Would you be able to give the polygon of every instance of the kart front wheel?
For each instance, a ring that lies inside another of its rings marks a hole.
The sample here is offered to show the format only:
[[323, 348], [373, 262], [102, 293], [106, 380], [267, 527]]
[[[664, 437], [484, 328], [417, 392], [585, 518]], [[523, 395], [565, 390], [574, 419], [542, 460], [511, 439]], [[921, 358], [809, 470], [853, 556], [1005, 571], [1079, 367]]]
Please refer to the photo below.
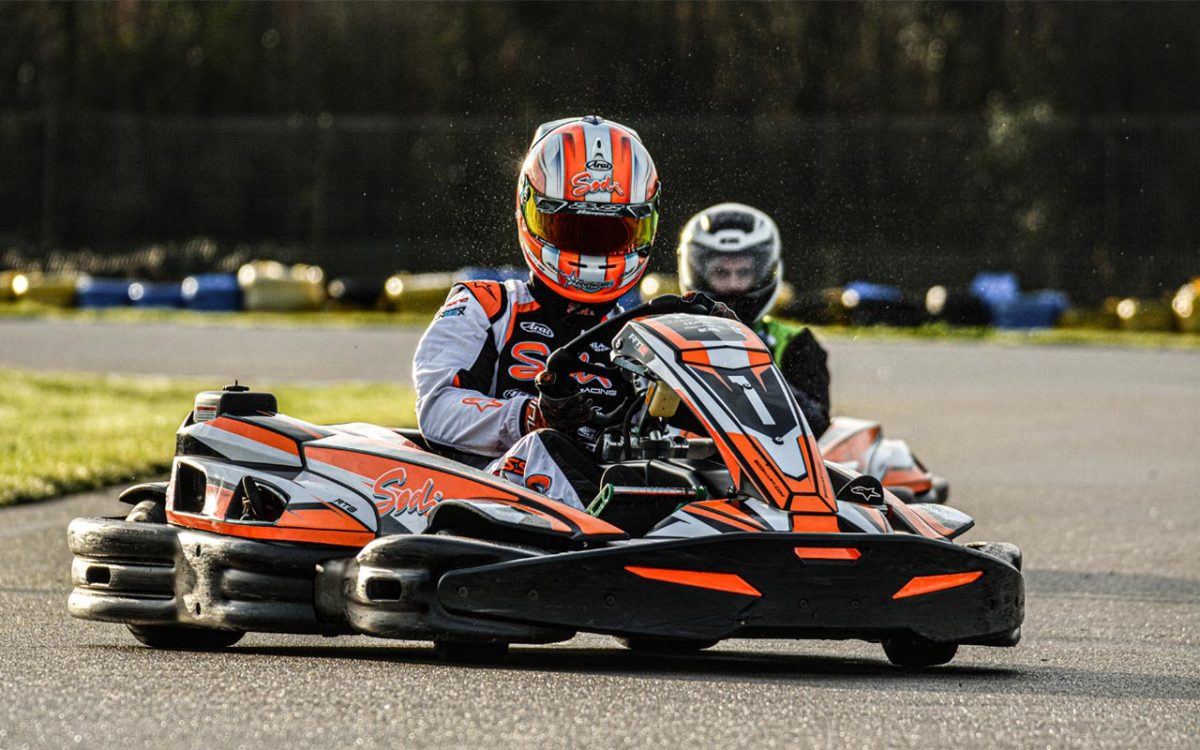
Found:
[[883, 648], [889, 660], [894, 664], [904, 667], [928, 667], [947, 663], [952, 660], [957, 651], [958, 645], [953, 643], [937, 643], [918, 636], [897, 636], [883, 641]]
[[627, 648], [638, 653], [679, 654], [693, 653], [715, 646], [720, 641], [713, 639], [677, 639], [633, 637], [618, 639]]
[[193, 651], [211, 651], [223, 649], [235, 645], [245, 634], [239, 631], [216, 630], [168, 626], [149, 626], [127, 625], [130, 632], [141, 643], [152, 648], [170, 650]]
[[[130, 624], [127, 627], [136, 640], [149, 647], [159, 649], [189, 651], [210, 651], [223, 649], [235, 645], [245, 634], [239, 631], [218, 630], [172, 626], [143, 626]], [[137, 503], [126, 516], [126, 522], [166, 524], [165, 498], [152, 498]]]

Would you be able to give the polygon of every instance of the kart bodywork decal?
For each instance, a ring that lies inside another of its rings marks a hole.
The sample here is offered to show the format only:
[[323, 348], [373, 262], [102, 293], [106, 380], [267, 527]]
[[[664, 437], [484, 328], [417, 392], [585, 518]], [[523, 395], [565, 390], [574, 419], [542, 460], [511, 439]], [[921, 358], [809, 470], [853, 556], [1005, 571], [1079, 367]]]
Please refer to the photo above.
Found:
[[492, 475], [426, 452], [412, 449], [385, 440], [338, 435], [327, 439], [306, 444], [303, 452], [311, 470], [353, 488], [374, 500], [382, 521], [381, 534], [389, 531], [385, 527], [394, 523], [405, 531], [418, 533], [426, 528], [428, 512], [444, 499], [481, 500], [515, 506], [546, 521], [554, 531], [605, 538], [625, 538], [624, 532], [604, 521]]
[[704, 424], [737, 483], [743, 474], [768, 501], [786, 511], [813, 513], [837, 513], [831, 485], [815, 441], [792, 394], [776, 368], [771, 366], [770, 353], [750, 329], [730, 320], [679, 315], [665, 315], [628, 324], [632, 334], [646, 350], [640, 358], [651, 365], [657, 375], [674, 390]]
[[892, 596], [893, 600], [917, 596], [967, 585], [983, 576], [983, 571], [968, 572], [939, 575], [915, 576]]
[[249, 423], [226, 417], [219, 417], [210, 421], [198, 423], [185, 428], [186, 433], [192, 438], [231, 460], [294, 467], [302, 466], [296, 441], [274, 431]]
[[[365, 498], [320, 476], [304, 471], [290, 477], [268, 475], [240, 466], [202, 457], [187, 457], [176, 462], [168, 492], [167, 520], [177, 525], [251, 539], [308, 542], [341, 546], [361, 546], [375, 538], [378, 524], [374, 510]], [[247, 477], [266, 482], [284, 494], [288, 500], [279, 518], [269, 522], [242, 519], [239, 484]], [[176, 505], [177, 476], [180, 466], [188, 466], [204, 475], [203, 505], [194, 512], [185, 512]]]
[[713, 590], [761, 598], [761, 593], [737, 574], [632, 566], [625, 566], [625, 570], [643, 578], [697, 588]]
[[806, 560], [841, 560], [852, 561], [861, 558], [861, 553], [857, 548], [849, 547], [796, 547], [794, 551], [799, 558]]

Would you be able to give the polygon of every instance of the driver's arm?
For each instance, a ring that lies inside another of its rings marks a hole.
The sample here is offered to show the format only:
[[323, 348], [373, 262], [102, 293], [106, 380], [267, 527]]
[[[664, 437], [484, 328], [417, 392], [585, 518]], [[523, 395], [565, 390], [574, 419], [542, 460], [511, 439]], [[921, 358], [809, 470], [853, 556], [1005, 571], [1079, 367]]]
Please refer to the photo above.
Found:
[[[531, 398], [523, 395], [508, 399], [493, 397], [491, 393], [498, 354], [491, 321], [484, 307], [469, 287], [456, 285], [419, 342], [413, 364], [413, 377], [417, 392], [416, 409], [419, 428], [426, 439], [441, 445], [484, 456], [499, 456], [522, 436]], [[495, 291], [500, 294], [504, 288], [497, 284]]]
[[808, 328], [804, 328], [787, 343], [778, 364], [786, 380], [791, 387], [814, 435], [818, 437], [828, 428], [830, 421], [830, 376], [827, 363], [827, 354]]

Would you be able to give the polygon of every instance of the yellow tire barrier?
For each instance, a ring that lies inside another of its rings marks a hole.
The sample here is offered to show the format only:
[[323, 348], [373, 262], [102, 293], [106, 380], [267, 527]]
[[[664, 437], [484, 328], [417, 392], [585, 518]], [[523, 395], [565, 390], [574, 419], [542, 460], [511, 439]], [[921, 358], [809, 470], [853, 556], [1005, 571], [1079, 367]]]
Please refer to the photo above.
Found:
[[56, 307], [70, 307], [74, 305], [76, 297], [76, 284], [79, 274], [69, 273], [45, 274], [38, 272], [16, 273], [11, 280], [11, 287], [14, 297], [18, 301]]
[[1120, 329], [1128, 331], [1173, 331], [1175, 327], [1175, 317], [1170, 306], [1161, 300], [1149, 298], [1137, 298], [1129, 297], [1117, 301], [1115, 305], [1115, 311], [1120, 320]]
[[433, 314], [441, 307], [455, 281], [455, 273], [423, 273], [419, 274], [399, 273], [393, 275], [385, 281], [384, 292], [387, 308], [393, 311], [411, 313]]
[[275, 261], [253, 261], [242, 266], [237, 273], [238, 283], [243, 295], [243, 309], [250, 311], [285, 312], [319, 310], [325, 302], [324, 271], [319, 267], [300, 263], [290, 267]]
[[1121, 320], [1116, 311], [1116, 304], [1110, 307], [1106, 306], [1097, 309], [1073, 307], [1065, 311], [1059, 320], [1058, 327], [1076, 329], [1094, 329], [1115, 330], [1121, 327]]
[[1172, 310], [1175, 315], [1179, 329], [1184, 332], [1200, 334], [1200, 277], [1196, 277], [1189, 283], [1181, 287], [1172, 299]]
[[15, 293], [13, 289], [13, 280], [20, 273], [16, 271], [0, 271], [0, 302], [12, 302], [15, 298]]

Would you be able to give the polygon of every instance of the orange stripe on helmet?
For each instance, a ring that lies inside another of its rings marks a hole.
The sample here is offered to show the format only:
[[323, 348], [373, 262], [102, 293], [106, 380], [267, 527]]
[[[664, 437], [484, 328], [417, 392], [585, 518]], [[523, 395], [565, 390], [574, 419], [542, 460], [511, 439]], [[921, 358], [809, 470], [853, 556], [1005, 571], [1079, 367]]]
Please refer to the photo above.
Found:
[[612, 201], [619, 203], [630, 203], [632, 198], [633, 149], [630, 136], [624, 132], [614, 128], [610, 128], [613, 163], [613, 177], [615, 182], [623, 187], [624, 194], [616, 193], [612, 194]]
[[611, 282], [616, 286], [620, 286], [626, 268], [625, 255], [619, 256], [609, 256], [607, 260], [608, 268], [606, 267], [605, 280]]
[[574, 175], [585, 169], [587, 158], [587, 153], [582, 124], [569, 127], [561, 132], [561, 140], [563, 161], [561, 194], [565, 200], [570, 200], [570, 192], [571, 180]]

